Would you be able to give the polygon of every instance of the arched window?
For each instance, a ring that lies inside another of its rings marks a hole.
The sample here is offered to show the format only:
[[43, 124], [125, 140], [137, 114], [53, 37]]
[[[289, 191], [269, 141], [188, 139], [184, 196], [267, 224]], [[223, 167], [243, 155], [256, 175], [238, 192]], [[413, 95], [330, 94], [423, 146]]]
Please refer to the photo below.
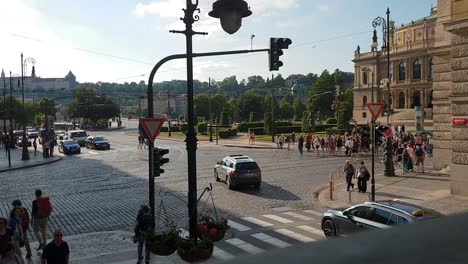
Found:
[[365, 72], [364, 70], [363, 75], [363, 84], [368, 84], [368, 72]]
[[429, 108], [433, 108], [433, 102], [432, 104], [433, 98], [433, 91], [430, 91], [427, 97], [428, 97], [427, 100], [427, 107]]
[[363, 99], [363, 106], [367, 106], [367, 96], [364, 96]]
[[416, 80], [420, 80], [421, 78], [421, 64], [419, 60], [420, 59], [416, 59], [413, 63], [413, 79]]
[[406, 64], [407, 63], [403, 62], [399, 64], [399, 80], [402, 81], [406, 79]]
[[399, 98], [398, 101], [399, 101], [398, 103], [399, 109], [404, 109], [405, 107], [405, 94], [402, 90], [399, 94]]
[[431, 58], [429, 62], [428, 78], [430, 80], [432, 80], [433, 62], [433, 59]]

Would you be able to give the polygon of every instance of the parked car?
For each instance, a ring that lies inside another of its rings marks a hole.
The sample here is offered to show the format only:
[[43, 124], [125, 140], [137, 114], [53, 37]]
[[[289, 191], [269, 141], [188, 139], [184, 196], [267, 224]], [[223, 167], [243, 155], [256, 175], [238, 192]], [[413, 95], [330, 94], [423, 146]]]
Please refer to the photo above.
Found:
[[73, 140], [81, 146], [85, 146], [86, 140], [88, 136], [86, 132], [83, 130], [70, 130], [65, 133], [65, 135], [64, 139], [67, 140]]
[[86, 144], [86, 148], [99, 149], [105, 149], [109, 150], [110, 148], [110, 144], [108, 141], [108, 140], [101, 136], [89, 136], [86, 141], [85, 146]]
[[73, 140], [63, 140], [65, 141], [60, 141], [58, 148], [59, 152], [66, 154], [79, 154], [81, 153], [81, 149], [80, 145]]
[[367, 202], [363, 204], [356, 205], [344, 210], [329, 210], [324, 213], [321, 222], [321, 226], [324, 233], [327, 238], [332, 238], [366, 230], [390, 228], [402, 224], [410, 224], [425, 220], [442, 216], [439, 212], [420, 206], [396, 200], [389, 201]]
[[30, 138], [38, 138], [38, 134], [37, 130], [33, 128], [29, 128], [28, 130], [27, 128], [27, 136]]
[[238, 186], [243, 185], [254, 185], [255, 189], [259, 189], [261, 185], [261, 171], [259, 167], [255, 161], [251, 158], [247, 156], [243, 155], [231, 155], [222, 159], [222, 161], [217, 162], [214, 169], [214, 176], [217, 181], [223, 181], [227, 183], [229, 189], [234, 189]]

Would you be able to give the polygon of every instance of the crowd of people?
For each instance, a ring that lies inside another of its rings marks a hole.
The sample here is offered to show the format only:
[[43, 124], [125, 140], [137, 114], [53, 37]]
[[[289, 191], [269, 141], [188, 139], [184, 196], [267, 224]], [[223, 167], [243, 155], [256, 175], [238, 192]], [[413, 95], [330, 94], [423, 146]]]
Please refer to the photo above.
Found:
[[[57, 138], [56, 134], [53, 129], [47, 129], [43, 130], [41, 135], [37, 137], [33, 138], [27, 138], [28, 143], [27, 144], [33, 147], [35, 157], [37, 154], [38, 148], [38, 144], [42, 146], [42, 154], [43, 158], [47, 158], [54, 157], [54, 149], [57, 144]], [[8, 132], [6, 131], [0, 132], [0, 148], [7, 150], [16, 148], [17, 145], [22, 146], [17, 144], [18, 140], [19, 140], [13, 131]]]
[[28, 231], [31, 225], [36, 238], [39, 243], [38, 247], [36, 251], [42, 250], [41, 259], [41, 264], [55, 264], [53, 263], [68, 264], [69, 252], [68, 244], [63, 239], [63, 234], [62, 230], [58, 229], [54, 231], [54, 237], [51, 242], [47, 243], [47, 227], [52, 208], [49, 198], [43, 195], [41, 190], [36, 190], [35, 195], [36, 199], [32, 203], [32, 211], [30, 216], [26, 207], [23, 206], [21, 200], [14, 200], [12, 203], [12, 208], [8, 217], [0, 217], [0, 263], [5, 264], [25, 264], [21, 248], [25, 248], [26, 252], [25, 259], [32, 259], [32, 251], [28, 236]]

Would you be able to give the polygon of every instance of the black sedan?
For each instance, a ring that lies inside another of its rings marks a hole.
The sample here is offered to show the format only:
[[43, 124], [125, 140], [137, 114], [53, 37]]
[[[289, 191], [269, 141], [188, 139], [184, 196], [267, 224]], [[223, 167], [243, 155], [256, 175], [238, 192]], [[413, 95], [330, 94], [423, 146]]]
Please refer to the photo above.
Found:
[[332, 238], [338, 236], [345, 236], [357, 232], [366, 230], [391, 228], [391, 227], [402, 224], [415, 223], [419, 221], [441, 216], [443, 215], [433, 210], [416, 205], [396, 200], [388, 201], [368, 202], [354, 206], [344, 210], [329, 210], [324, 213], [321, 223], [322, 229], [327, 238]]
[[108, 140], [101, 136], [92, 136], [88, 137], [85, 144], [87, 148], [98, 149], [105, 149], [109, 150], [110, 148], [110, 144], [108, 141]]
[[60, 143], [58, 147], [59, 152], [66, 154], [80, 154], [81, 152], [81, 148], [79, 144], [72, 140], [66, 140], [64, 141], [60, 141]]

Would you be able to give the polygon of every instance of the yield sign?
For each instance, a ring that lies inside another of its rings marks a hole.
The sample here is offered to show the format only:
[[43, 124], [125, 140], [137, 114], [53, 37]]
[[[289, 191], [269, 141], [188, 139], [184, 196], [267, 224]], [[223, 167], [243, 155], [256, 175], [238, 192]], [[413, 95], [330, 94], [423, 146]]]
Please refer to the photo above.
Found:
[[140, 121], [146, 133], [151, 141], [154, 142], [157, 136], [159, 135], [160, 129], [162, 126], [165, 120], [166, 119], [150, 118], [141, 118]]
[[372, 116], [375, 119], [373, 120], [377, 120], [377, 119], [381, 113], [384, 107], [384, 104], [382, 103], [369, 103], [367, 104], [369, 111], [370, 111]]

